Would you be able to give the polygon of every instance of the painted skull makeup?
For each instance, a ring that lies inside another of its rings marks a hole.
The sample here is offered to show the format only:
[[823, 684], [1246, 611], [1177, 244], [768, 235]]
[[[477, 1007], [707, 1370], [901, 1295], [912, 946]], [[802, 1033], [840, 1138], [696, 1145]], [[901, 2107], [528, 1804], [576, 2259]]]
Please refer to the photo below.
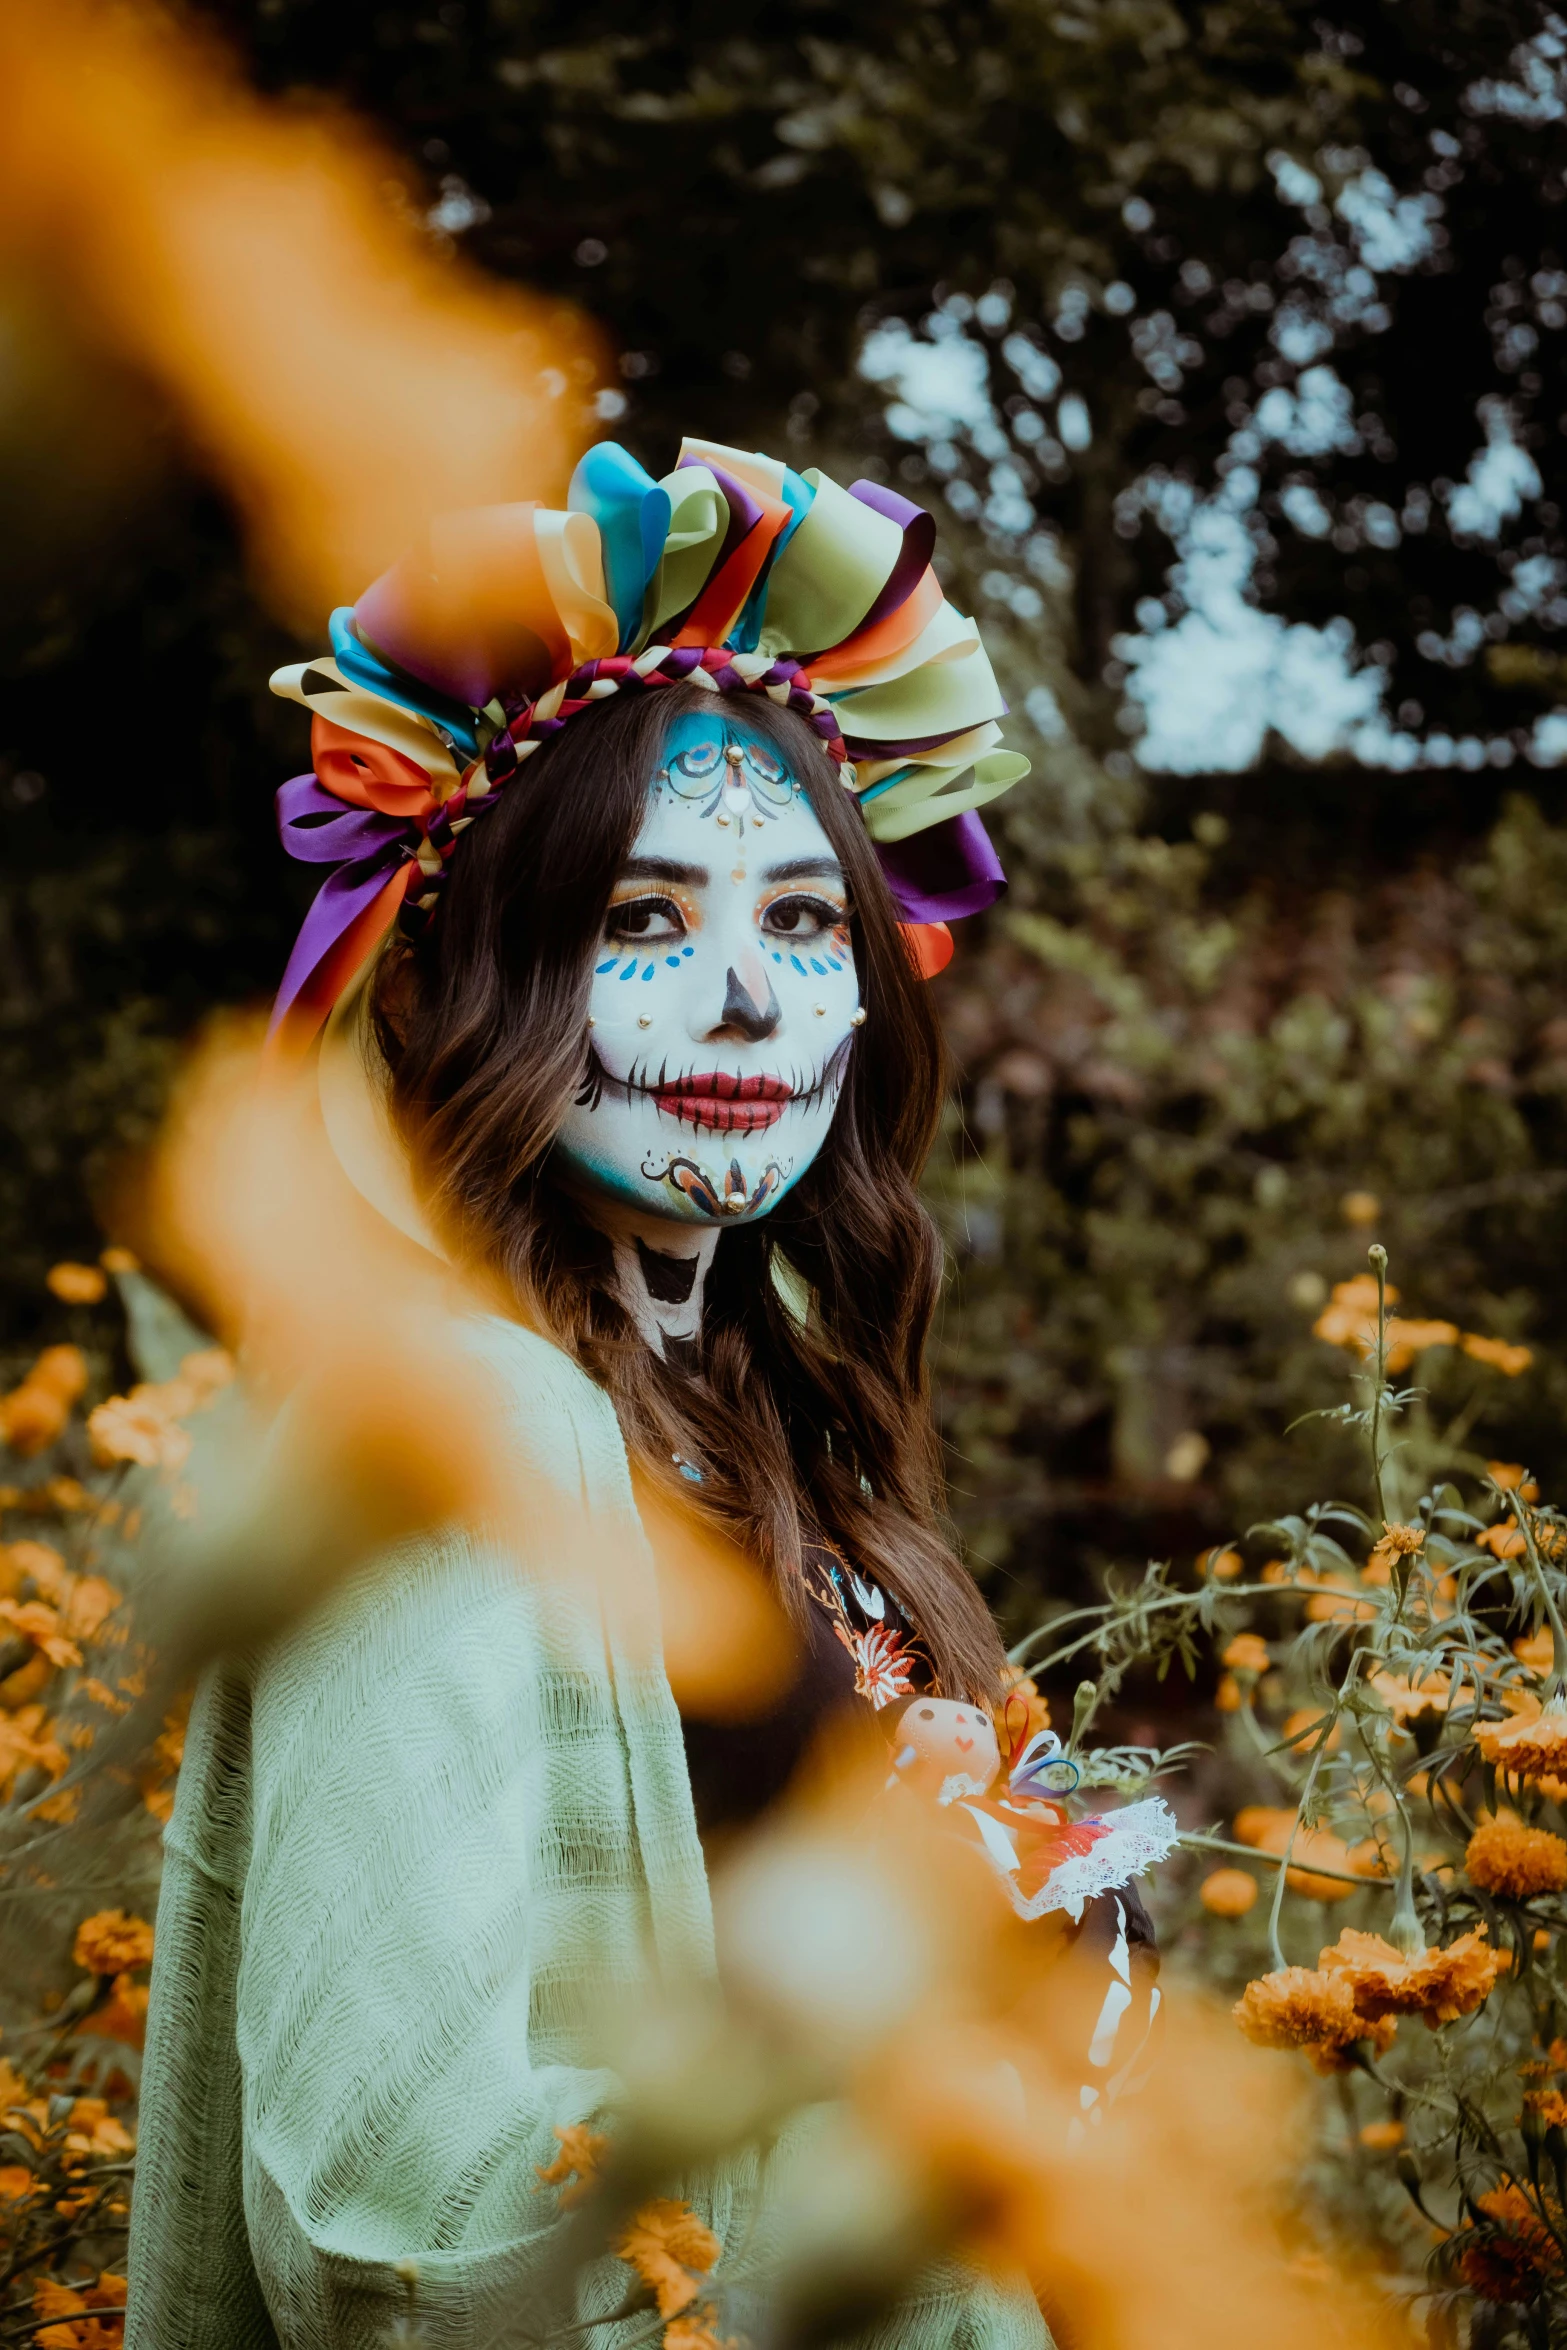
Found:
[[843, 870], [787, 760], [740, 715], [685, 713], [670, 726], [639, 833], [613, 893], [591, 987], [588, 1075], [556, 1142], [569, 1164], [595, 1189], [650, 1216], [710, 1225], [765, 1214], [812, 1163], [830, 1127], [851, 1048], [859, 1001]]

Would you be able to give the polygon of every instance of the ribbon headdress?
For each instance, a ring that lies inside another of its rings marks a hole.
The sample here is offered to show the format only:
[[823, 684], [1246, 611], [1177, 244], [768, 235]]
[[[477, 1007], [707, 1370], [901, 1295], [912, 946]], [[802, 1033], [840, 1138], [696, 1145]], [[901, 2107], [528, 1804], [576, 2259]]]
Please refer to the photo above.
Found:
[[931, 566], [932, 518], [896, 492], [863, 480], [846, 490], [815, 468], [802, 476], [772, 458], [687, 439], [674, 472], [656, 483], [618, 443], [599, 443], [578, 464], [564, 513], [525, 503], [474, 509], [439, 518], [422, 549], [405, 557], [330, 621], [331, 655], [277, 671], [271, 689], [312, 711], [312, 770], [278, 792], [280, 833], [291, 857], [330, 866], [284, 972], [273, 1027], [306, 1044], [394, 921], [429, 914], [457, 839], [532, 755], [580, 711], [618, 691], [690, 681], [719, 692], [760, 692], [807, 718], [855, 795], [921, 968], [936, 971], [951, 954], [945, 923], [990, 905], [1006, 885], [977, 810], [1028, 772], [1028, 760], [997, 748], [1005, 706], [975, 626], [946, 601]]

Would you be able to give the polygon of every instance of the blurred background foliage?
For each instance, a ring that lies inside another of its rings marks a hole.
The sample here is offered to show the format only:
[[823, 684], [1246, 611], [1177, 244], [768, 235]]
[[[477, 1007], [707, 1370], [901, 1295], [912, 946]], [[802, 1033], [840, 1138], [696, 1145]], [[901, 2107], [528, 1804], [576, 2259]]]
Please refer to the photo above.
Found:
[[[1514, 1381], [1442, 1352], [1421, 1365], [1447, 1407], [1475, 1400], [1474, 1444], [1561, 1471], [1567, 916], [1567, 554], [1563, 541], [1567, 232], [1561, 213], [1567, 25], [1527, 0], [1363, 0], [1343, 23], [1295, 0], [976, 0], [974, 5], [530, 5], [527, 0], [213, 0], [200, 12], [287, 105], [368, 115], [399, 160], [385, 197], [442, 248], [586, 305], [620, 354], [603, 424], [662, 472], [686, 430], [900, 483], [938, 512], [954, 595], [984, 619], [1036, 772], [1001, 822], [1013, 889], [940, 982], [959, 1078], [934, 1192], [957, 1262], [937, 1362], [960, 1521], [1004, 1611], [1023, 1624], [1112, 1559], [1194, 1551], [1334, 1480], [1332, 1429], [1284, 1449], [1286, 1423], [1339, 1395], [1341, 1359], [1309, 1333], [1329, 1287], [1386, 1242], [1409, 1310], [1529, 1344], [1534, 1366]], [[39, 1340], [43, 1268], [91, 1250], [94, 1206], [118, 1154], [148, 1133], [179, 1041], [211, 1005], [268, 993], [310, 887], [276, 850], [270, 794], [303, 757], [296, 716], [265, 691], [291, 640], [246, 588], [235, 529], [143, 386], [115, 383], [40, 288], [4, 291], [4, 491], [19, 522], [0, 577], [0, 1283], [17, 1355]]]

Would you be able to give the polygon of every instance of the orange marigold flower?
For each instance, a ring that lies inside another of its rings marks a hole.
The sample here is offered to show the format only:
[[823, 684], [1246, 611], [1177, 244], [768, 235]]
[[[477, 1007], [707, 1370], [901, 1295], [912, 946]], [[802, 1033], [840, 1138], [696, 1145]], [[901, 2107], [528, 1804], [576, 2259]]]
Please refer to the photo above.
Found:
[[1480, 1825], [1466, 1848], [1465, 1863], [1471, 1882], [1482, 1890], [1508, 1898], [1526, 1900], [1537, 1895], [1567, 1890], [1567, 1839], [1499, 1816]]
[[1542, 2128], [1557, 2127], [1567, 2129], [1567, 2096], [1555, 2089], [1526, 2093], [1523, 2101], [1526, 2109], [1538, 2116]]
[[51, 1389], [26, 1382], [0, 1400], [0, 1430], [11, 1450], [24, 1457], [32, 1457], [57, 1439], [64, 1429], [69, 1415], [67, 1405]]
[[1232, 1546], [1216, 1546], [1198, 1554], [1196, 1565], [1199, 1576], [1223, 1581], [1234, 1580], [1243, 1572], [1244, 1562], [1241, 1552]]
[[188, 1457], [192, 1445], [189, 1433], [178, 1425], [161, 1401], [148, 1392], [108, 1399], [88, 1416], [88, 1431], [95, 1459], [103, 1467], [122, 1460], [148, 1467], [180, 1468]]
[[[1290, 1849], [1292, 1862], [1286, 1874], [1290, 1889], [1304, 1896], [1328, 1902], [1346, 1899], [1356, 1890], [1351, 1878], [1352, 1860], [1348, 1845], [1329, 1831], [1296, 1826], [1296, 1813], [1284, 1807], [1246, 1806], [1236, 1816], [1233, 1830], [1237, 1841], [1278, 1856]], [[1317, 1870], [1334, 1870], [1334, 1877], [1314, 1873], [1313, 1862]]]
[[73, 1587], [73, 1580], [59, 1551], [50, 1545], [24, 1538], [9, 1546], [10, 1562], [25, 1576], [30, 1578], [43, 1598], [57, 1607], [68, 1599]]
[[64, 1605], [64, 1620], [69, 1631], [81, 1639], [91, 1640], [121, 1604], [123, 1594], [103, 1577], [88, 1575], [77, 1580], [71, 1589]]
[[1542, 1678], [1554, 1669], [1554, 1640], [1550, 1625], [1542, 1625], [1533, 1635], [1513, 1641], [1512, 1648], [1514, 1657]]
[[1502, 1491], [1517, 1491], [1525, 1502], [1534, 1503], [1540, 1497], [1537, 1483], [1528, 1475], [1524, 1464], [1499, 1461], [1487, 1461], [1486, 1469], [1493, 1483]]
[[130, 1249], [117, 1245], [110, 1245], [100, 1252], [99, 1262], [105, 1272], [115, 1275], [133, 1273], [140, 1271], [140, 1261]]
[[43, 1601], [18, 1602], [0, 1599], [0, 1620], [26, 1639], [56, 1667], [82, 1664], [82, 1651], [64, 1631], [58, 1611]]
[[25, 1384], [51, 1393], [67, 1406], [76, 1403], [88, 1384], [88, 1366], [82, 1350], [75, 1345], [61, 1344], [44, 1349], [27, 1374]]
[[[1363, 1350], [1375, 1346], [1378, 1294], [1375, 1278], [1369, 1274], [1360, 1274], [1333, 1286], [1329, 1302], [1313, 1325], [1313, 1334], [1337, 1346], [1360, 1346]], [[1395, 1285], [1388, 1283], [1385, 1292], [1386, 1302], [1390, 1305], [1396, 1302], [1400, 1294]]]
[[122, 1973], [115, 1977], [110, 1997], [103, 2007], [89, 2017], [83, 2029], [94, 2036], [119, 2040], [138, 2049], [144, 2044], [149, 1997], [148, 1986], [135, 1984], [128, 1974]]
[[[1284, 1723], [1282, 1735], [1285, 1741], [1292, 1745], [1303, 1743], [1309, 1736], [1313, 1745], [1320, 1734], [1325, 1717], [1321, 1707], [1309, 1707], [1293, 1711]], [[1341, 1725], [1336, 1721], [1328, 1733], [1326, 1745], [1329, 1753], [1337, 1751], [1341, 1744]]]
[[58, 1777], [67, 1768], [67, 1756], [54, 1735], [42, 1704], [28, 1704], [9, 1714], [0, 1714], [0, 1794], [7, 1793], [19, 1771], [35, 1766], [44, 1768], [51, 1777]]
[[1533, 1360], [1532, 1350], [1528, 1347], [1473, 1333], [1464, 1333], [1461, 1341], [1463, 1352], [1471, 1358], [1501, 1371], [1505, 1376], [1516, 1377], [1528, 1368]]
[[1506, 1519], [1474, 1536], [1476, 1547], [1490, 1551], [1498, 1560], [1526, 1555], [1528, 1545], [1525, 1535], [1519, 1530], [1517, 1516], [1509, 1515]]
[[663, 2338], [664, 2350], [739, 2350], [734, 2338], [720, 2338], [716, 2333], [717, 2313], [711, 2304], [702, 2304], [671, 2320], [666, 2327]]
[[1504, 1723], [1482, 1722], [1475, 1727], [1475, 1741], [1483, 1758], [1500, 1769], [1524, 1779], [1539, 1780], [1548, 1775], [1567, 1775], [1567, 1704], [1559, 1696], [1543, 1707], [1537, 1697], [1526, 1696], [1513, 1718]]
[[1315, 1622], [1345, 1619], [1357, 1621], [1372, 1621], [1379, 1612], [1374, 1602], [1337, 1587], [1317, 1591], [1308, 1601], [1306, 1611], [1307, 1620]]
[[1385, 1522], [1383, 1532], [1368, 1555], [1367, 1568], [1392, 1569], [1398, 1560], [1414, 1556], [1424, 1547], [1425, 1530], [1417, 1525]]
[[1234, 1713], [1241, 1710], [1243, 1703], [1242, 1686], [1232, 1673], [1223, 1673], [1215, 1688], [1214, 1702], [1216, 1709], [1223, 1713]]
[[211, 1347], [190, 1353], [182, 1358], [179, 1367], [179, 1383], [192, 1390], [203, 1404], [234, 1380], [235, 1364], [232, 1355], [222, 1347]]
[[1222, 1653], [1222, 1663], [1231, 1670], [1260, 1676], [1268, 1670], [1272, 1661], [1267, 1642], [1255, 1634], [1244, 1633], [1232, 1638]]
[[112, 1976], [150, 1964], [153, 1950], [153, 1929], [147, 1921], [117, 1910], [93, 1914], [79, 1925], [73, 1949], [74, 1964], [90, 1972]]
[[1491, 2225], [1483, 2230], [1472, 2230], [1460, 2256], [1460, 2272], [1472, 2289], [1486, 2299], [1499, 2302], [1526, 2301], [1536, 2298], [1546, 2283], [1562, 2274], [1562, 2254], [1555, 2235], [1532, 2197], [1517, 2183], [1509, 2181], [1477, 2199], [1477, 2207]]
[[1203, 1880], [1199, 1889], [1199, 1897], [1205, 1909], [1217, 1917], [1233, 1919], [1245, 1915], [1254, 1906], [1258, 1896], [1257, 1880], [1247, 1871], [1232, 1866], [1211, 1871]]
[[1384, 1672], [1371, 1675], [1369, 1685], [1400, 1724], [1428, 1713], [1442, 1714], [1448, 1710], [1451, 1687], [1450, 1676], [1442, 1673], [1432, 1673], [1417, 1681]]
[[1406, 2132], [1402, 2122], [1392, 2119], [1385, 2119], [1364, 2125], [1359, 2132], [1359, 2143], [1374, 2151], [1391, 2151], [1403, 2144]]
[[97, 1266], [68, 1261], [64, 1261], [52, 1267], [46, 1276], [46, 1285], [57, 1298], [71, 1304], [92, 1305], [101, 1302], [106, 1293], [107, 1283], [105, 1275]]
[[686, 2203], [658, 2197], [641, 2206], [613, 2247], [618, 2256], [634, 2268], [642, 2282], [653, 2290], [660, 2314], [667, 2319], [690, 2307], [700, 2293], [699, 2278], [712, 2270], [722, 2250], [719, 2240]]
[[534, 2166], [540, 2185], [560, 2187], [559, 2203], [561, 2208], [569, 2208], [584, 2199], [598, 2175], [604, 2154], [610, 2143], [609, 2134], [594, 2131], [584, 2122], [555, 2127], [554, 2134], [561, 2150], [548, 2166]]
[[1430, 1948], [1409, 1958], [1379, 1936], [1346, 1928], [1336, 1944], [1320, 1952], [1320, 1967], [1348, 1985], [1358, 2012], [1372, 2019], [1419, 2013], [1431, 2027], [1455, 2020], [1481, 2006], [1510, 1962], [1507, 1954], [1486, 1947], [1487, 1930], [1483, 1925], [1444, 1948]]
[[1259, 2046], [1305, 2050], [1319, 2072], [1345, 2071], [1350, 2065], [1349, 2050], [1359, 2041], [1369, 2039], [1380, 2052], [1390, 2046], [1397, 2031], [1394, 2020], [1368, 2020], [1357, 2009], [1351, 1987], [1344, 1978], [1318, 1970], [1292, 1966], [1252, 1981], [1232, 2011], [1243, 2035]]

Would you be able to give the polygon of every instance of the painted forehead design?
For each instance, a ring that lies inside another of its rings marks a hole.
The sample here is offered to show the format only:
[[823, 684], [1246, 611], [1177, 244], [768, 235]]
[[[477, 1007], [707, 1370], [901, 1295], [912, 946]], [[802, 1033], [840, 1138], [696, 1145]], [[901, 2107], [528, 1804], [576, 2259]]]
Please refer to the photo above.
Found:
[[689, 803], [703, 816], [715, 814], [723, 803], [735, 814], [749, 805], [759, 817], [776, 816], [792, 804], [803, 789], [786, 755], [748, 725], [718, 712], [686, 712], [673, 722], [665, 739], [653, 781], [655, 800], [666, 788], [672, 799]]

